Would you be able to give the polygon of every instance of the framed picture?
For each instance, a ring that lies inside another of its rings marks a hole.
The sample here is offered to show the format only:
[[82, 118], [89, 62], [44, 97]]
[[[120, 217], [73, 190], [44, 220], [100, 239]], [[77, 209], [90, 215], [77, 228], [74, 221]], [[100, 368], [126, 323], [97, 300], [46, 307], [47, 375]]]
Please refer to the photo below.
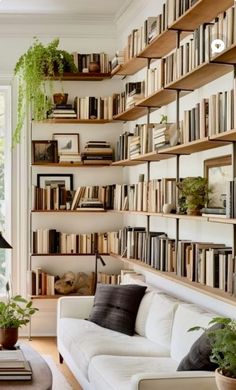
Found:
[[57, 163], [58, 161], [57, 141], [53, 140], [54, 141], [48, 140], [38, 140], [36, 141], [32, 141], [32, 162], [35, 163], [41, 163], [39, 164], [48, 163]]
[[72, 191], [73, 189], [73, 174], [37, 174], [37, 186], [41, 188], [45, 188], [48, 184], [49, 185], [53, 188], [60, 187], [65, 187], [67, 191]]
[[228, 181], [232, 180], [232, 160], [231, 155], [223, 156], [206, 160], [204, 162], [204, 175], [208, 180], [209, 186], [213, 192], [210, 195], [210, 199], [208, 207], [215, 207], [224, 208], [226, 204], [226, 187]]
[[57, 140], [58, 148], [58, 154], [61, 155], [65, 155], [78, 154], [79, 152], [79, 134], [77, 133], [65, 133], [67, 134], [55, 133], [57, 134], [53, 134], [53, 138], [56, 142]]

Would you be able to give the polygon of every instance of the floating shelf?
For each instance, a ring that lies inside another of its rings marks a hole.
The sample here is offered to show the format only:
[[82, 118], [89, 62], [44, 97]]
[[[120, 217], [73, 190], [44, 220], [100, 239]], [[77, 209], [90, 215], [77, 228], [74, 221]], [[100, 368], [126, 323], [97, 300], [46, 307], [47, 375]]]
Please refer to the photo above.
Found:
[[127, 160], [122, 160], [113, 162], [112, 165], [113, 166], [123, 166], [121, 167], [130, 166], [134, 166], [139, 165], [145, 163], [145, 161], [141, 162], [142, 161], [138, 161], [134, 159], [133, 160], [131, 159], [125, 159]]
[[115, 120], [130, 121], [135, 120], [147, 114], [148, 112], [147, 108], [145, 107], [141, 107], [137, 105], [136, 105], [121, 113], [114, 116], [113, 115], [113, 120]]
[[139, 260], [123, 258], [123, 257], [112, 253], [111, 256], [115, 257], [117, 260], [121, 260], [127, 263], [132, 265], [136, 265], [146, 269], [147, 271], [155, 274], [163, 278], [177, 283], [196, 291], [212, 297], [212, 298], [219, 299], [227, 303], [236, 305], [236, 297], [232, 296], [227, 293], [216, 288], [212, 288], [208, 286], [195, 282], [190, 281], [185, 277], [178, 276], [174, 273], [169, 272], [165, 272], [157, 270]]
[[229, 48], [225, 49], [223, 52], [212, 58], [212, 62], [218, 63], [216, 62], [218, 62], [230, 64], [234, 65], [236, 62], [236, 44], [234, 44]]
[[[84, 254], [80, 253], [50, 253], [46, 254], [42, 253], [35, 253], [31, 254], [31, 257], [58, 257], [71, 256], [77, 257], [84, 256], [95, 256], [95, 253]], [[102, 256], [109, 256], [109, 254], [107, 253], [101, 253]]]
[[94, 124], [104, 124], [113, 122], [112, 120], [106, 119], [93, 119], [95, 120], [90, 119], [86, 120], [87, 119], [66, 118], [50, 118], [52, 119], [47, 119], [41, 122], [41, 123], [54, 124]]
[[124, 64], [121, 64], [114, 68], [112, 72], [111, 71], [112, 76], [117, 75], [132, 75], [147, 66], [147, 60], [144, 58], [134, 57]]
[[94, 213], [109, 213], [109, 211], [105, 210], [31, 210], [32, 213], [54, 213], [58, 214], [60, 213], [67, 214], [65, 213], [70, 214], [72, 213], [77, 214]]
[[166, 89], [162, 88], [162, 89], [155, 92], [151, 95], [143, 99], [139, 102], [138, 101], [137, 106], [142, 107], [149, 107], [158, 109], [159, 108], [172, 102], [176, 99], [176, 91], [174, 90]]
[[219, 147], [224, 146], [229, 144], [230, 143], [224, 140], [222, 140], [216, 141], [218, 140], [213, 140], [208, 137], [206, 137], [206, 138], [193, 141], [192, 141], [188, 143], [175, 146], [161, 149], [159, 151], [159, 155], [168, 153], [172, 153], [172, 155], [187, 155]]
[[236, 130], [234, 129], [228, 131], [220, 133], [210, 137], [211, 140], [220, 140], [225, 141], [232, 142], [236, 141]]
[[203, 86], [204, 85], [226, 74], [233, 70], [232, 65], [226, 64], [228, 65], [217, 63], [203, 63], [196, 68], [191, 71], [177, 80], [165, 85], [165, 88], [180, 90], [192, 91]]
[[102, 73], [98, 72], [94, 73], [87, 73], [81, 72], [75, 73], [69, 72], [65, 72], [61, 78], [59, 75], [55, 75], [54, 80], [71, 81], [101, 81], [105, 79], [110, 79], [111, 77], [111, 73]]

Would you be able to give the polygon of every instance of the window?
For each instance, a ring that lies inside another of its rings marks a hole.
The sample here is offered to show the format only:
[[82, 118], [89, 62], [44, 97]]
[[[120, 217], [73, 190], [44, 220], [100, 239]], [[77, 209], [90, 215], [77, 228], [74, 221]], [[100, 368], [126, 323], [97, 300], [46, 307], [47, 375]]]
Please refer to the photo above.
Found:
[[[10, 243], [11, 239], [11, 87], [7, 86], [0, 86], [0, 231], [4, 231], [4, 236]], [[9, 277], [11, 269], [11, 251], [0, 248], [0, 294], [5, 292], [5, 282]]]

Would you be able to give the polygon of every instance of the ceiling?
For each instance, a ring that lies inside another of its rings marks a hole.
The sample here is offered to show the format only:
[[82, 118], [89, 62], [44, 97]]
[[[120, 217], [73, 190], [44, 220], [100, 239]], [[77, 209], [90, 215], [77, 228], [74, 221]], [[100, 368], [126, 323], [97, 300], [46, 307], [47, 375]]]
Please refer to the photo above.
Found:
[[28, 14], [49, 14], [47, 15], [58, 14], [71, 15], [75, 16], [75, 14], [81, 16], [85, 15], [88, 16], [107, 16], [114, 18], [119, 15], [122, 14], [132, 1], [133, 0], [0, 0], [0, 14], [13, 14], [17, 15]]

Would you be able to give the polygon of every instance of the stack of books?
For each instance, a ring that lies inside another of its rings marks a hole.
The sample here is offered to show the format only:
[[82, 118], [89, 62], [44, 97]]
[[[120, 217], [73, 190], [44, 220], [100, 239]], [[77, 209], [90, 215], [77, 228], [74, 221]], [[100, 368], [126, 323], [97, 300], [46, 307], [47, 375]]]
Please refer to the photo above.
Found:
[[118, 66], [122, 64], [124, 64], [125, 60], [125, 55], [124, 50], [119, 50], [121, 51], [117, 51], [111, 61], [111, 69], [113, 70]]
[[15, 350], [4, 350], [0, 351], [0, 380], [31, 380], [32, 378], [32, 371], [29, 363], [25, 358], [23, 352], [19, 349]]
[[84, 164], [89, 165], [95, 165], [99, 164], [104, 165], [109, 165], [112, 163], [113, 159], [113, 151], [109, 142], [105, 141], [88, 141], [85, 146], [82, 155], [82, 159]]
[[113, 117], [112, 112], [112, 98], [111, 96], [105, 97], [101, 97], [87, 96], [85, 97], [76, 97], [74, 101], [75, 107], [75, 109], [77, 113], [77, 117], [78, 119], [87, 120], [91, 119], [92, 120], [97, 120], [95, 119], [102, 120], [100, 119], [108, 120], [112, 120]]
[[142, 99], [144, 98], [145, 94], [145, 82], [143, 81], [141, 82], [131, 82], [127, 83], [125, 87], [126, 99], [126, 109], [128, 109], [132, 107]]
[[49, 117], [52, 118], [77, 118], [77, 115], [75, 110], [72, 105], [73, 104], [58, 104], [56, 105], [55, 105]]
[[73, 52], [74, 63], [78, 69], [78, 72], [85, 72], [85, 73], [89, 71], [89, 66], [91, 62], [93, 63], [97, 63], [99, 68], [98, 72], [95, 73], [109, 73], [110, 71], [110, 63], [107, 54], [102, 52], [103, 53], [97, 53], [83, 54], [75, 52]]
[[62, 155], [59, 156], [59, 162], [62, 163], [80, 163], [82, 161], [81, 156], [79, 153], [78, 154]]
[[82, 198], [77, 209], [87, 211], [89, 210], [94, 211], [103, 211], [104, 209], [104, 204], [99, 199], [95, 198]]

